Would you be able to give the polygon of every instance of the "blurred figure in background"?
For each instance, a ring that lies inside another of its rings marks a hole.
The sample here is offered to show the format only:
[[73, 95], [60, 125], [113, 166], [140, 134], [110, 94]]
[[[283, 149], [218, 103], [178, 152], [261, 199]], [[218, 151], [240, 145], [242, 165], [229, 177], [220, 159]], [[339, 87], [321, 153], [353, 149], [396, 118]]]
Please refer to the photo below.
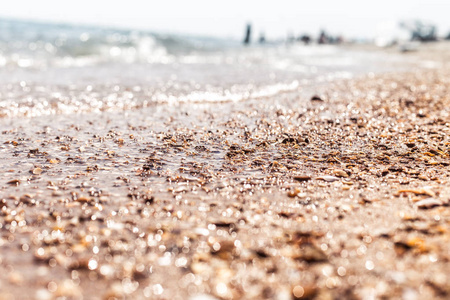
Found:
[[248, 45], [250, 43], [251, 37], [251, 25], [249, 22], [246, 27], [246, 31], [244, 41], [243, 40], [244, 45]]

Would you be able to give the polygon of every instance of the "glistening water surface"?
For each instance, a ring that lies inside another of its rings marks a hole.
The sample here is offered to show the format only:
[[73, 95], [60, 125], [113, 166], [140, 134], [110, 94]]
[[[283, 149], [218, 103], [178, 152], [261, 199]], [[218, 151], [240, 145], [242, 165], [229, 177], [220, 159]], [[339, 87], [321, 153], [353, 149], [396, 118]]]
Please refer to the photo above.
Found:
[[390, 70], [396, 64], [404, 63], [404, 58], [398, 55], [391, 55], [378, 51], [362, 51], [354, 47], [324, 46], [277, 43], [244, 47], [239, 41], [152, 33], [151, 32], [55, 24], [48, 24], [6, 20], [0, 20], [0, 116], [30, 116], [65, 113], [113, 110], [141, 107], [161, 103], [234, 101], [262, 98], [289, 91], [295, 91], [319, 83], [366, 73]]

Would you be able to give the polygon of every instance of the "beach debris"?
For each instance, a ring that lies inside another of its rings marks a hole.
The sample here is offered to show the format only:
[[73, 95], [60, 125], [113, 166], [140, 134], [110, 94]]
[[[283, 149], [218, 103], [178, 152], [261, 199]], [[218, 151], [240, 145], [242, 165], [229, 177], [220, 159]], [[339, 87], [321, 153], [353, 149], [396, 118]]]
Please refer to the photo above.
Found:
[[51, 158], [47, 160], [50, 164], [57, 164], [61, 162], [62, 161], [58, 158]]
[[416, 237], [414, 237], [404, 240], [396, 241], [394, 244], [394, 249], [397, 255], [401, 256], [405, 254], [407, 251], [412, 250], [415, 254], [419, 254], [428, 253], [430, 250], [430, 248], [424, 239]]
[[400, 195], [402, 193], [412, 193], [418, 195], [426, 195], [431, 197], [435, 197], [436, 195], [436, 193], [431, 190], [431, 188], [424, 187], [426, 188], [416, 189], [401, 189], [396, 192], [396, 195]]
[[328, 182], [332, 182], [340, 180], [338, 177], [329, 175], [324, 175], [322, 176], [316, 177], [316, 180], [322, 180]]
[[318, 101], [322, 102], [324, 101], [321, 97], [317, 95], [313, 95], [310, 100], [313, 101]]
[[219, 242], [216, 242], [212, 244], [211, 250], [211, 254], [215, 255], [224, 260], [230, 260], [234, 255], [235, 246], [233, 242], [231, 241], [223, 241]]
[[17, 146], [19, 143], [16, 141], [7, 141], [3, 143], [6, 144], [12, 144], [13, 146]]
[[297, 175], [292, 178], [295, 180], [301, 182], [305, 182], [311, 180], [311, 177], [307, 175]]
[[343, 177], [345, 178], [350, 176], [343, 170], [341, 169], [334, 169], [333, 172], [334, 175], [338, 177]]
[[40, 175], [43, 171], [41, 168], [37, 167], [35, 168], [31, 170], [30, 169], [30, 173], [34, 174], [35, 175]]
[[294, 198], [295, 197], [301, 193], [301, 190], [298, 188], [294, 188], [290, 190], [289, 189], [288, 194], [287, 192], [288, 197]]
[[313, 299], [315, 298], [318, 292], [318, 290], [316, 286], [311, 284], [312, 285], [307, 285], [303, 284], [301, 285], [297, 285], [293, 286], [292, 291], [292, 295], [293, 299]]
[[310, 263], [315, 263], [324, 262], [328, 260], [327, 256], [320, 248], [315, 245], [311, 243], [306, 243], [296, 247], [287, 248], [281, 251], [283, 256], [289, 257], [295, 260], [304, 261]]
[[21, 181], [17, 179], [14, 179], [9, 181], [6, 183], [10, 185], [14, 185], [18, 186], [21, 182]]
[[82, 196], [80, 197], [76, 197], [75, 195], [74, 200], [75, 201], [82, 203], [87, 203], [91, 201], [91, 199], [87, 197]]
[[[187, 298], [210, 294], [210, 299], [353, 299], [352, 295], [409, 298], [408, 289], [421, 286], [420, 297], [427, 299], [447, 296], [449, 258], [448, 189], [450, 140], [448, 136], [448, 80], [431, 72], [432, 84], [390, 77], [356, 83], [328, 84], [330, 102], [302, 103], [292, 102], [299, 95], [272, 96], [263, 101], [203, 106], [199, 109], [184, 106], [129, 110], [125, 113], [76, 114], [76, 118], [54, 115], [59, 121], [42, 128], [47, 118], [7, 119], [5, 128], [17, 128], [2, 131], [2, 138], [18, 143], [1, 144], [5, 167], [0, 200], [0, 265], [8, 266], [1, 294], [21, 290], [21, 298], [87, 298], [99, 287], [106, 287], [99, 298]], [[132, 87], [116, 84], [109, 95], [102, 87], [88, 87], [96, 91], [95, 96], [83, 90], [57, 91], [76, 102], [93, 96], [106, 110], [109, 97], [120, 97], [121, 93], [135, 93], [132, 100], [148, 99], [154, 92], [139, 93]], [[392, 271], [395, 263], [408, 267]], [[40, 297], [35, 292], [43, 288], [46, 294]], [[415, 114], [420, 111], [426, 118], [420, 118]]]
[[424, 209], [429, 209], [437, 206], [441, 206], [444, 205], [444, 202], [440, 200], [433, 198], [430, 197], [430, 198], [423, 199], [415, 203], [414, 205], [419, 208]]

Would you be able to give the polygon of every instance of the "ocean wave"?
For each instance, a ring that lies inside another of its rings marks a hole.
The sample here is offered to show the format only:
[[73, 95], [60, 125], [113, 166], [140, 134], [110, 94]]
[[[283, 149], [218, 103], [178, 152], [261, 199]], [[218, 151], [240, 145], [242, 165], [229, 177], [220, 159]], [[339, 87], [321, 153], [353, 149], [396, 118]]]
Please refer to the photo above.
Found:
[[208, 52], [223, 48], [228, 42], [221, 40], [159, 34], [137, 30], [128, 30], [58, 24], [51, 24], [1, 19], [0, 24], [0, 66], [27, 68], [86, 66], [110, 62], [133, 63], [174, 63], [178, 57], [189, 56], [196, 52]]

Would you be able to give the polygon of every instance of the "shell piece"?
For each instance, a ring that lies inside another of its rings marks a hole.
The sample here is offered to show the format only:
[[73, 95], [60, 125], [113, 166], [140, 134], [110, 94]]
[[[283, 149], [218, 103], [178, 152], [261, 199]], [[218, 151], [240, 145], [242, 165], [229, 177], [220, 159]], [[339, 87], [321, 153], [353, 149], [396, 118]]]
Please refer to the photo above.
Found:
[[349, 176], [344, 170], [340, 169], [334, 169], [333, 172], [334, 175], [338, 177], [349, 177]]
[[443, 205], [443, 202], [434, 198], [432, 198], [430, 197], [419, 201], [415, 203], [415, 206], [419, 208], [426, 209], [432, 208], [434, 207]]
[[61, 160], [57, 158], [50, 158], [52, 159], [48, 159], [48, 162], [51, 164], [57, 164], [61, 162]]
[[331, 182], [338, 181], [339, 179], [339, 178], [335, 176], [325, 175], [324, 176], [320, 176], [315, 179], [319, 180], [322, 180], [327, 182]]
[[44, 171], [40, 168], [38, 167], [35, 168], [30, 171], [30, 172], [35, 175], [39, 175]]
[[399, 193], [413, 193], [417, 195], [427, 195], [431, 197], [435, 197], [436, 195], [433, 191], [428, 188], [424, 188], [420, 189], [401, 189], [396, 192]]

